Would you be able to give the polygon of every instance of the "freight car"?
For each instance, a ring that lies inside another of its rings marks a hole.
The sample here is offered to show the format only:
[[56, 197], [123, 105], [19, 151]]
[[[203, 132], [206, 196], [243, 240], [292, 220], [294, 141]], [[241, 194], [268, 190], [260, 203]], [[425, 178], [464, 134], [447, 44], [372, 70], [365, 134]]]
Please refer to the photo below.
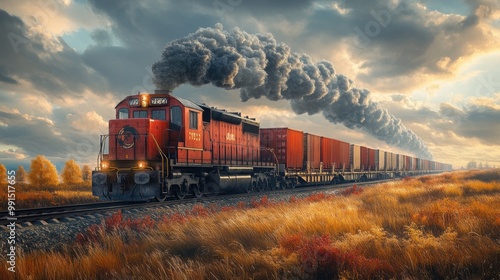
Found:
[[451, 169], [451, 166], [416, 158], [412, 169], [405, 156], [351, 144], [342, 141], [287, 128], [261, 128], [255, 119], [194, 102], [172, 95], [170, 91], [160, 90], [152, 94], [139, 94], [126, 97], [115, 107], [117, 118], [109, 121], [109, 134], [101, 136], [97, 167], [92, 176], [92, 193], [103, 200], [156, 200], [161, 201], [174, 196], [181, 199], [187, 196], [200, 197], [232, 192], [246, 192], [290, 188], [300, 185], [340, 182], [346, 180], [364, 180], [440, 171]]

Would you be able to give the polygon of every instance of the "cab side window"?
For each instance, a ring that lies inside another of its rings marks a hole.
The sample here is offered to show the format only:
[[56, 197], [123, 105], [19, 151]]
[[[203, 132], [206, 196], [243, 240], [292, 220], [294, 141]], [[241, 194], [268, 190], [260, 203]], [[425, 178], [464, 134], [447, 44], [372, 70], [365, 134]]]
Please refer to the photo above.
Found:
[[128, 119], [129, 117], [129, 113], [127, 108], [120, 108], [118, 112], [118, 119]]
[[179, 126], [182, 126], [182, 115], [181, 108], [178, 106], [174, 106], [172, 107], [171, 108], [171, 123], [175, 124]]
[[198, 112], [190, 111], [189, 112], [189, 128], [192, 129], [198, 129]]

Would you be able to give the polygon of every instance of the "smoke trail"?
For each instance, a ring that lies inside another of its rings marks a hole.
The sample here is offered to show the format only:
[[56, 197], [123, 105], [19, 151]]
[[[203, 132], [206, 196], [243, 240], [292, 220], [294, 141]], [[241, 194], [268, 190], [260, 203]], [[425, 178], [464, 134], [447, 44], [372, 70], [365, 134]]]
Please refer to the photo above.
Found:
[[289, 46], [282, 43], [277, 43], [271, 34], [250, 34], [236, 28], [230, 31], [225, 31], [220, 23], [213, 28], [202, 28], [186, 37], [175, 40], [167, 44], [162, 54], [162, 58], [152, 66], [155, 85], [161, 89], [173, 89], [181, 84], [188, 83], [197, 86], [208, 84], [227, 89], [240, 89], [241, 101], [264, 96], [273, 101], [283, 99], [290, 100], [292, 108], [297, 114], [307, 113], [311, 115], [321, 112], [330, 122], [342, 124], [349, 128], [359, 128], [390, 144], [414, 153], [421, 158], [433, 158], [424, 142], [379, 104], [370, 100], [369, 90], [353, 88], [353, 81], [340, 74], [336, 74], [332, 64], [327, 61], [314, 62], [307, 54], [292, 52]]

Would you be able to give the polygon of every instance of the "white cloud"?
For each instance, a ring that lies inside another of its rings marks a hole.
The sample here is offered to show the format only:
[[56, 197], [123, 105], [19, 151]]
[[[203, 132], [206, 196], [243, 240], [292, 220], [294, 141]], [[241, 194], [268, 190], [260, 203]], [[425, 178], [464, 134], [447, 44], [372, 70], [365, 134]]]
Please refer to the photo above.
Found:
[[53, 36], [59, 36], [76, 30], [80, 28], [93, 29], [106, 24], [107, 20], [95, 14], [89, 6], [83, 1], [74, 2], [70, 0], [51, 0], [47, 1], [4, 1], [3, 5], [5, 10], [22, 18], [27, 25], [28, 29], [44, 30], [46, 34], [50, 34]]
[[90, 111], [83, 114], [67, 114], [67, 118], [71, 126], [78, 130], [87, 132], [92, 133], [100, 133], [106, 131], [108, 123], [104, 120], [102, 116], [95, 111]]

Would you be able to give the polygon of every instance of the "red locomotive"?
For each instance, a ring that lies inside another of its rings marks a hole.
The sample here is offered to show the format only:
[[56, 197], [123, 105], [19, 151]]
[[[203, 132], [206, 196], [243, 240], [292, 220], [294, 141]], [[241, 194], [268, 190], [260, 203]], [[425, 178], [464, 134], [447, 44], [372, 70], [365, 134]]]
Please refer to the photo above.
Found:
[[346, 180], [373, 179], [447, 170], [451, 169], [450, 165], [438, 163], [354, 145], [334, 139], [318, 136], [287, 128], [270, 128], [260, 129], [260, 124], [252, 118], [242, 117], [240, 113], [229, 112], [171, 95], [171, 91], [159, 90], [152, 94], [140, 94], [126, 97], [116, 107], [116, 119], [109, 121], [109, 134], [101, 136], [97, 170], [92, 175], [92, 193], [104, 200], [162, 200], [172, 195], [182, 200], [187, 194], [197, 197], [230, 192], [259, 191], [278, 188], [292, 188], [301, 184], [333, 183]]
[[102, 135], [98, 162], [99, 170], [93, 172], [93, 194], [103, 199], [144, 200], [154, 199], [163, 200], [168, 196], [174, 195], [181, 199], [187, 195], [199, 197], [203, 195], [214, 195], [220, 192], [249, 191], [276, 185], [275, 167], [268, 163], [260, 162], [260, 150], [259, 123], [249, 117], [241, 117], [241, 113], [231, 113], [171, 95], [169, 91], [156, 91], [156, 94], [140, 94], [127, 97], [116, 106], [116, 119], [109, 121], [109, 135]]

